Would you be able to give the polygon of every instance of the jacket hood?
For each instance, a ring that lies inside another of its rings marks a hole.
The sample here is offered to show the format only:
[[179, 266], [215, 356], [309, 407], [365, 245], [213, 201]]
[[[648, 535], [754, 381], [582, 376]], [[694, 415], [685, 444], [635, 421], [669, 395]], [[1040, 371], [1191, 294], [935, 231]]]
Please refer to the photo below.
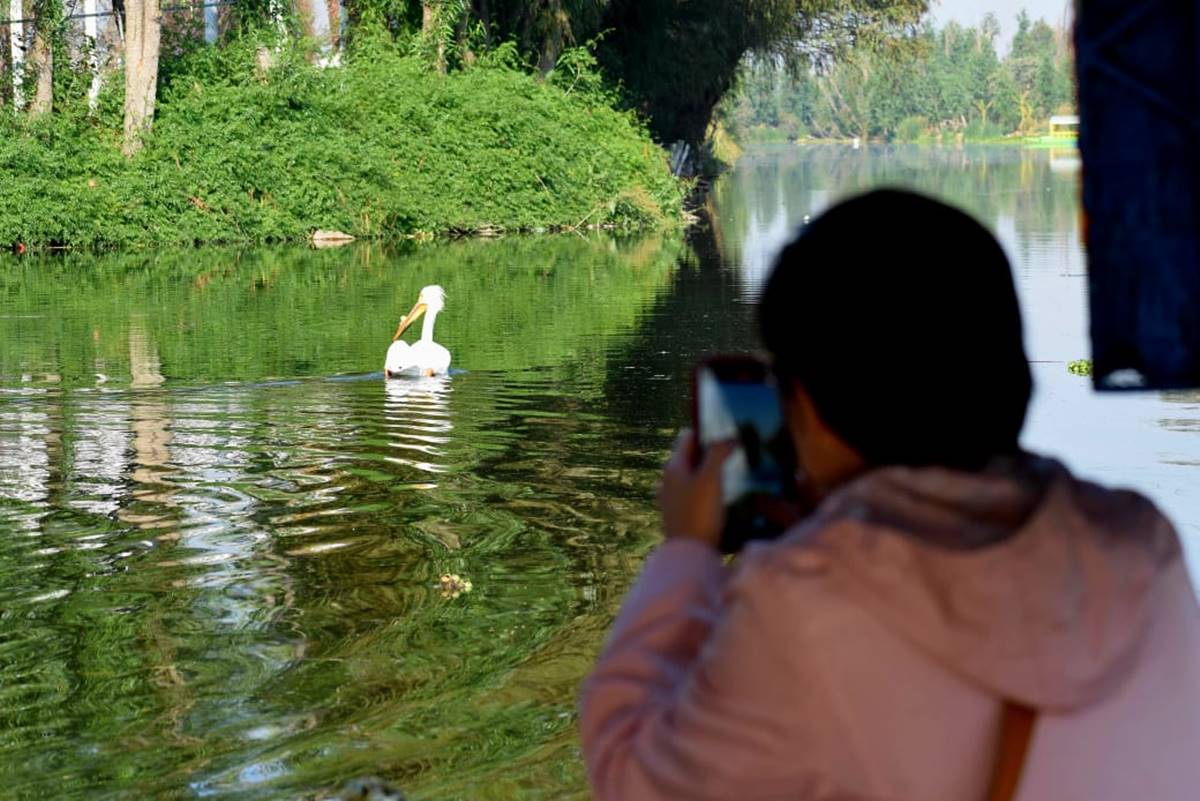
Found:
[[941, 469], [887, 468], [871, 472], [837, 491], [789, 540], [797, 538], [825, 553], [830, 575], [847, 596], [947, 667], [1000, 697], [1054, 711], [1067, 711], [1095, 700], [1123, 678], [1135, 664], [1144, 633], [1163, 590], [1159, 579], [1181, 554], [1172, 526], [1149, 501], [1134, 493], [1107, 490], [1076, 479], [1058, 463], [1030, 456], [1001, 462], [985, 472], [970, 474]]

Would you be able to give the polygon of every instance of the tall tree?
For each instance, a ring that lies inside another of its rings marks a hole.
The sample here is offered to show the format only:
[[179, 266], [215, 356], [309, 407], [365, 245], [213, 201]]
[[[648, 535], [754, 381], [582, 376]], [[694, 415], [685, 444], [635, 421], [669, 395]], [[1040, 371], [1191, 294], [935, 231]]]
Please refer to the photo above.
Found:
[[99, 35], [99, 14], [97, 0], [84, 0], [83, 6], [84, 16], [84, 51], [86, 55], [86, 64], [91, 73], [91, 79], [88, 92], [88, 100], [89, 110], [94, 111], [98, 103], [99, 95], [103, 78], [103, 72], [101, 65]]
[[11, 98], [15, 109], [20, 109], [23, 104], [23, 85], [24, 33], [24, 13], [22, 0], [11, 0], [8, 7], [8, 15], [11, 21], [8, 27], [8, 51], [9, 59], [8, 64], [11, 81]]
[[445, 49], [442, 33], [444, 22], [445, 0], [422, 0], [422, 38], [425, 45], [430, 51], [435, 69], [440, 73], [445, 73], [447, 68]]
[[338, 29], [340, 22], [340, 5], [334, 0], [294, 0], [295, 12], [303, 35], [315, 45], [321, 54], [321, 63], [327, 64], [338, 41]]
[[970, 58], [970, 92], [982, 126], [986, 129], [989, 124], [991, 111], [996, 105], [999, 87], [999, 83], [996, 77], [1000, 66], [995, 47], [995, 41], [999, 32], [998, 19], [992, 14], [988, 14], [982, 22], [976, 34], [975, 49]]
[[53, 68], [54, 56], [52, 44], [54, 29], [57, 22], [56, 4], [55, 0], [38, 0], [33, 4], [34, 18], [34, 32], [27, 62], [35, 77], [35, 91], [28, 109], [30, 116], [40, 116], [50, 112], [53, 104]]
[[152, 127], [155, 108], [161, 37], [161, 20], [158, 0], [125, 0], [125, 90], [123, 151], [128, 158], [141, 149], [143, 137]]

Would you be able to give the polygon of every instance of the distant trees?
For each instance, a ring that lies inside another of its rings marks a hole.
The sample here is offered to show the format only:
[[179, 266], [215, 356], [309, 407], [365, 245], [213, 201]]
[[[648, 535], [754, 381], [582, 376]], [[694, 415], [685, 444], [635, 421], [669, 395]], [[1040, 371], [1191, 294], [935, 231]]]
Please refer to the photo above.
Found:
[[743, 65], [739, 88], [722, 104], [721, 118], [736, 134], [771, 133], [786, 127], [792, 139], [804, 133], [815, 137], [908, 139], [931, 133], [983, 137], [1035, 132], [1055, 113], [1073, 108], [1073, 55], [1069, 33], [1022, 13], [1008, 53], [1002, 59], [998, 53], [999, 23], [991, 14], [976, 28], [950, 23], [938, 30], [927, 24], [910, 34], [859, 42], [839, 61], [816, 61], [798, 71], [777, 58], [750, 57]]
[[632, 98], [650, 117], [652, 129], [661, 141], [699, 141], [704, 138], [718, 104], [734, 85], [746, 54], [785, 65], [824, 59], [847, 50], [857, 39], [915, 26], [928, 5], [922, 0], [612, 0], [602, 23], [608, 33], [600, 47], [601, 63], [627, 88]]
[[1068, 54], [1069, 37], [1063, 32], [1054, 30], [1042, 20], [1032, 24], [1027, 13], [1022, 12], [1018, 20], [1018, 30], [1014, 36], [1007, 64], [1016, 95], [1022, 130], [1031, 130], [1034, 125], [1052, 114], [1062, 105], [1072, 99], [1072, 87], [1068, 72], [1062, 68]]

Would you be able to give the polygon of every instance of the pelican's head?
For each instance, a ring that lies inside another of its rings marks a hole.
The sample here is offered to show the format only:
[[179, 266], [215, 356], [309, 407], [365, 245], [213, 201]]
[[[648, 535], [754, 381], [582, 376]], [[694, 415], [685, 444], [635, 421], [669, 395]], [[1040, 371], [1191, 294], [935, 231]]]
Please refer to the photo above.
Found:
[[427, 312], [433, 315], [438, 314], [445, 306], [445, 293], [442, 287], [438, 285], [430, 285], [423, 288], [420, 292], [417, 302], [407, 315], [402, 318], [393, 339], [394, 342], [401, 337], [406, 329], [422, 315]]
[[430, 285], [423, 288], [419, 295], [418, 304], [424, 304], [430, 312], [439, 312], [444, 308], [445, 302], [445, 293], [443, 289], [440, 285]]

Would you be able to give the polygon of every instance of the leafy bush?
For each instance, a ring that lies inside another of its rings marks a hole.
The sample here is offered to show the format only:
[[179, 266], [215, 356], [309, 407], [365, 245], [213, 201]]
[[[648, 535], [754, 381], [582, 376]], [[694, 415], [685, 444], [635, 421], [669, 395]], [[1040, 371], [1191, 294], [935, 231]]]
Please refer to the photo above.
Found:
[[255, 41], [249, 39], [189, 55], [163, 88], [155, 128], [142, 153], [128, 163], [119, 155], [119, 98], [104, 100], [96, 116], [69, 110], [35, 122], [6, 116], [0, 125], [0, 241], [35, 245], [103, 246], [296, 240], [319, 228], [336, 228], [361, 237], [500, 229], [564, 228], [583, 224], [652, 225], [678, 216], [682, 191], [667, 169], [666, 158], [634, 115], [614, 110], [588, 59], [574, 54], [549, 81], [540, 81], [498, 58], [440, 76], [389, 38], [358, 33], [344, 69], [317, 69], [300, 50], [272, 51], [272, 67], [260, 68]]
[[717, 163], [708, 172], [718, 172], [733, 166], [740, 158], [743, 152], [737, 141], [726, 127], [719, 120], [711, 127], [709, 137], [705, 144], [712, 158]]
[[779, 119], [779, 126], [784, 132], [789, 141], [798, 141], [809, 137], [809, 131], [807, 127], [796, 115], [788, 112], [781, 112]]
[[753, 143], [769, 144], [776, 143], [785, 143], [789, 141], [788, 134], [782, 128], [762, 125], [758, 125], [749, 129], [746, 137], [748, 142]]
[[918, 142], [927, 135], [930, 128], [928, 119], [921, 116], [910, 116], [901, 120], [897, 125], [895, 139], [900, 142], [909, 143]]
[[972, 140], [981, 140], [998, 139], [1004, 137], [1004, 130], [997, 124], [990, 122], [985, 123], [981, 120], [975, 118], [966, 128], [964, 134], [967, 139]]

